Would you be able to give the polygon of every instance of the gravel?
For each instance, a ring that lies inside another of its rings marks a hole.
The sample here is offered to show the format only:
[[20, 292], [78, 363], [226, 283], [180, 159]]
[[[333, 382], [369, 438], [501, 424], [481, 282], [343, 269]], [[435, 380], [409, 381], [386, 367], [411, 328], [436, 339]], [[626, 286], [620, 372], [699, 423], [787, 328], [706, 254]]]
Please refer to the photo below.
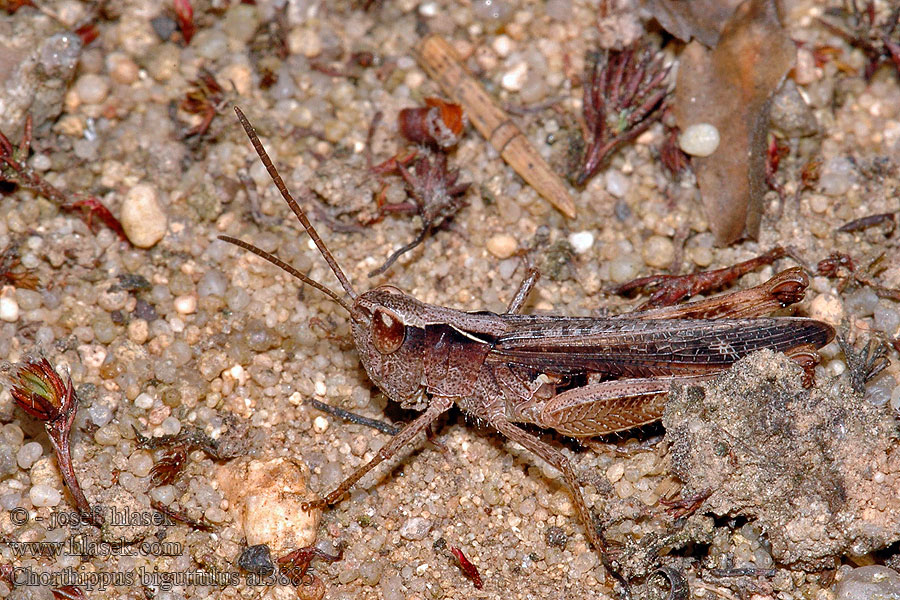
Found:
[[[579, 316], [624, 312], [642, 301], [608, 297], [607, 287], [668, 269], [682, 255], [682, 271], [731, 265], [777, 245], [789, 245], [812, 266], [833, 251], [849, 252], [860, 266], [885, 253], [872, 278], [888, 288], [900, 288], [897, 240], [877, 229], [835, 234], [840, 224], [869, 214], [896, 211], [899, 102], [896, 79], [885, 68], [870, 80], [806, 60], [796, 92], [815, 118], [816, 136], [785, 139], [792, 151], [781, 167], [796, 176], [808, 162], [821, 158], [820, 177], [781, 201], [771, 193], [760, 239], [715, 248], [690, 175], [674, 179], [658, 165], [659, 147], [668, 132], [656, 125], [619, 153], [584, 190], [572, 190], [579, 218], [568, 222], [519, 179], [472, 129], [449, 158], [471, 185], [466, 209], [375, 281], [365, 275], [422, 227], [419, 219], [394, 214], [359, 228], [374, 213], [380, 184], [366, 173], [368, 125], [377, 110], [385, 114], [371, 141], [372, 158], [378, 163], [405, 148], [396, 132], [396, 113], [441, 92], [415, 63], [414, 45], [426, 28], [446, 35], [501, 104], [526, 109], [514, 118], [538, 150], [562, 173], [572, 141], [579, 139], [581, 88], [572, 84], [600, 38], [623, 42], [633, 29], [597, 28], [596, 3], [579, 0], [379, 2], [365, 12], [358, 2], [289, 2], [282, 16], [271, 2], [194, 5], [198, 33], [186, 46], [166, 5], [142, 0], [105, 10], [96, 22], [100, 38], [86, 46], [47, 15], [64, 14], [73, 24], [89, 16], [79, 3], [50, 0], [36, 10], [0, 11], [0, 74], [11, 74], [0, 87], [0, 129], [17, 144], [26, 110], [36, 119], [31, 166], [63, 191], [99, 197], [121, 221], [130, 243], [122, 242], [94, 216], [91, 224], [26, 190], [0, 194], [0, 250], [17, 241], [23, 266], [35, 269], [42, 286], [32, 291], [0, 283], [0, 358], [13, 362], [38, 349], [70, 372], [81, 401], [72, 436], [73, 463], [90, 502], [149, 515], [152, 501], [215, 524], [213, 533], [187, 527], [110, 527], [91, 536], [182, 543], [177, 555], [29, 557], [40, 570], [230, 572], [249, 541], [269, 544], [274, 559], [292, 543], [346, 542], [342, 563], [312, 562], [329, 598], [599, 597], [606, 578], [555, 472], [454, 411], [435, 430], [436, 437], [364, 478], [355, 492], [320, 515], [308, 516], [280, 484], [298, 494], [326, 493], [383, 447], [388, 436], [319, 412], [303, 403], [309, 396], [398, 426], [414, 417], [386, 400], [361, 370], [346, 314], [324, 296], [215, 236], [226, 233], [258, 244], [334, 290], [339, 286], [275, 190], [232, 114], [230, 104], [240, 104], [357, 291], [389, 282], [428, 302], [469, 310], [504, 311], [529, 261], [547, 267], [525, 310]], [[570, 456], [593, 511], [617, 545], [667, 531], [672, 522], [658, 500], [679, 498], [667, 445], [650, 444], [658, 428], [606, 440], [629, 452], [582, 448], [546, 432], [544, 439]], [[42, 520], [73, 508], [42, 427], [13, 406], [7, 391], [0, 391], [0, 508], [23, 508]], [[855, 336], [900, 334], [900, 304], [869, 289], [819, 278], [797, 311], [848, 327]], [[237, 431], [251, 456], [219, 462], [193, 448], [175, 482], [153, 488], [149, 475], [161, 452], [137, 448], [135, 431], [151, 436], [189, 434], [199, 430], [217, 439]], [[772, 567], [772, 547], [766, 532], [741, 529], [740, 535], [718, 522], [707, 542], [710, 563]], [[226, 93], [204, 135], [183, 137], [201, 118], [181, 106], [203, 67], [213, 74]], [[852, 69], [860, 61], [802, 10], [788, 24], [803, 50], [838, 44]], [[900, 413], [898, 356], [891, 350], [892, 364], [865, 396], [871, 410]], [[778, 566], [779, 594], [822, 598], [836, 592], [816, 578]], [[486, 589], [477, 593], [446, 552], [432, 547], [438, 538], [476, 558]], [[251, 597], [259, 588], [178, 586], [158, 598]], [[0, 535], [19, 541], [77, 535], [74, 528], [17, 527], [0, 518]], [[305, 463], [268, 479], [242, 471], [245, 460], [271, 466], [284, 459]], [[790, 93], [792, 120], [781, 123], [789, 135], [807, 135], [813, 124]], [[819, 382], [847, 370], [838, 351], [824, 360]], [[399, 181], [388, 177], [385, 198], [393, 207], [407, 200]], [[127, 585], [89, 592], [92, 598], [121, 598]], [[350, 54], [368, 51], [376, 57], [373, 67], [360, 67]], [[265, 529], [276, 511], [290, 524]], [[758, 272], [737, 281], [744, 288], [765, 277]], [[796, 264], [786, 257], [769, 272]], [[688, 232], [682, 253], [677, 232]], [[20, 587], [15, 594], [48, 592]], [[874, 553], [853, 560], [882, 560]]]

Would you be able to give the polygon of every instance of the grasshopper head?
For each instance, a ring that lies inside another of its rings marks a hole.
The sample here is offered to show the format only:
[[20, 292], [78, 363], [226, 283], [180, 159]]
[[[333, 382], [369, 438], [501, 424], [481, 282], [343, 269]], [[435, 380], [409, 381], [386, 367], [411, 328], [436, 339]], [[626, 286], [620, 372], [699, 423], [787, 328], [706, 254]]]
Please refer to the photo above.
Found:
[[354, 340], [362, 363], [369, 377], [389, 397], [407, 409], [422, 410], [427, 406], [424, 390], [424, 343], [425, 331], [422, 317], [425, 305], [392, 286], [382, 286], [359, 295], [354, 302], [351, 312], [351, 326]]

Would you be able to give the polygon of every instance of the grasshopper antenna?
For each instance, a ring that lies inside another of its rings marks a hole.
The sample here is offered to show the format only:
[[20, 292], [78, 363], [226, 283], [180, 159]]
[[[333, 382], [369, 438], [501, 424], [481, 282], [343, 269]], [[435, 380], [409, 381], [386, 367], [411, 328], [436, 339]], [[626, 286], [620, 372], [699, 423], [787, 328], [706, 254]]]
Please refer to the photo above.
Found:
[[[239, 107], [235, 106], [234, 109], [240, 122], [267, 171], [284, 199], [303, 226], [351, 299], [357, 299], [357, 294], [335, 259], [322, 240], [302, 209], [293, 197], [267, 153], [253, 127]], [[333, 291], [321, 284], [311, 279], [275, 256], [241, 240], [221, 234], [218, 238], [245, 249], [278, 266], [303, 282], [321, 291], [347, 310], [351, 311], [350, 305]]]
[[352, 308], [345, 300], [330, 289], [310, 278], [276, 256], [242, 240], [226, 235], [219, 235], [218, 239], [225, 241], [251, 252], [284, 270], [296, 278], [326, 294], [330, 298], [349, 312], [352, 312]]

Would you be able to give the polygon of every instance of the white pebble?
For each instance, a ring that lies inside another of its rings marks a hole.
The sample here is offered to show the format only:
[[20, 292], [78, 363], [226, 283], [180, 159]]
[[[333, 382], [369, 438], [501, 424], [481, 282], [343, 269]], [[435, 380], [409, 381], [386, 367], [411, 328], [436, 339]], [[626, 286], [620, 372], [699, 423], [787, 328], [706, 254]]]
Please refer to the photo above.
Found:
[[422, 517], [413, 517], [406, 521], [401, 527], [399, 531], [402, 538], [409, 540], [422, 540], [432, 527], [431, 521]]
[[161, 429], [165, 435], [175, 435], [179, 433], [181, 429], [181, 424], [179, 420], [174, 417], [170, 416], [165, 418], [161, 424]]
[[689, 155], [703, 157], [710, 156], [717, 148], [720, 142], [720, 136], [716, 127], [707, 123], [702, 123], [689, 126], [681, 133], [678, 140], [680, 149]]
[[606, 173], [606, 191], [616, 198], [624, 198], [630, 187], [630, 181], [623, 173], [617, 170], [611, 170]]
[[197, 308], [197, 299], [195, 295], [191, 294], [178, 296], [174, 300], [174, 306], [177, 312], [181, 314], [191, 314], [195, 312]]
[[175, 498], [175, 490], [174, 486], [168, 485], [164, 485], [152, 489], [150, 493], [151, 498], [165, 505], [171, 503]]
[[29, 442], [20, 448], [16, 456], [18, 465], [23, 469], [30, 469], [35, 462], [42, 456], [43, 450], [40, 444], [36, 442]]
[[328, 420], [324, 417], [320, 415], [315, 418], [313, 422], [313, 428], [316, 433], [323, 433], [328, 430], [329, 424]]
[[153, 397], [146, 393], [141, 393], [136, 397], [134, 401], [134, 405], [138, 408], [145, 410], [150, 409], [153, 405]]
[[51, 486], [42, 484], [31, 486], [29, 493], [31, 501], [34, 507], [52, 507], [58, 505], [61, 500], [61, 493], [55, 488]]
[[504, 59], [512, 51], [513, 43], [511, 39], [504, 34], [502, 34], [497, 36], [491, 45], [495, 53]]
[[151, 184], [139, 184], [130, 189], [123, 200], [121, 218], [121, 223], [128, 238], [137, 248], [150, 248], [165, 236], [167, 226], [167, 217], [159, 203], [156, 190]]
[[582, 254], [588, 251], [594, 245], [594, 235], [588, 231], [583, 231], [579, 232], [573, 232], [568, 236], [568, 240], [576, 254]]
[[6, 296], [0, 296], [0, 320], [8, 322], [14, 322], [18, 320], [20, 311], [19, 310], [19, 306], [14, 296], [10, 295]]
[[75, 86], [79, 99], [86, 104], [101, 104], [106, 98], [109, 91], [109, 85], [105, 77], [94, 74], [85, 74], [78, 79]]
[[526, 62], [522, 61], [516, 64], [501, 77], [501, 86], [508, 91], [517, 92], [522, 90], [527, 78], [528, 66]]
[[502, 259], [508, 258], [518, 249], [518, 244], [515, 238], [509, 234], [499, 234], [490, 238], [487, 242], [486, 246], [488, 251], [496, 257]]

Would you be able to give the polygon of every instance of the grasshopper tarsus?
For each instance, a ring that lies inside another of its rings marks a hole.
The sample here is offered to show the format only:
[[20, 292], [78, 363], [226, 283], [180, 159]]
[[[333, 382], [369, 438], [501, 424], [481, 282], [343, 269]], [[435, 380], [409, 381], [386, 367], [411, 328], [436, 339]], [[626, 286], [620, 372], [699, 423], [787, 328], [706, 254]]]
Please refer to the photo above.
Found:
[[559, 451], [519, 426], [529, 422], [579, 439], [624, 429], [659, 419], [671, 383], [699, 381], [714, 376], [753, 351], [768, 348], [788, 353], [802, 364], [814, 365], [817, 349], [832, 340], [835, 331], [824, 322], [792, 317], [759, 318], [802, 298], [809, 281], [799, 268], [787, 270], [751, 289], [691, 303], [606, 318], [582, 318], [520, 314], [539, 275], [531, 268], [511, 300], [506, 313], [466, 312], [424, 303], [387, 284], [358, 294], [286, 186], [245, 115], [236, 107], [236, 114], [273, 181], [339, 281], [349, 300], [296, 270], [273, 255], [234, 237], [219, 238], [252, 252], [318, 290], [348, 311], [354, 344], [369, 378], [390, 398], [405, 408], [424, 412], [400, 430], [376, 454], [321, 499], [303, 505], [304, 510], [323, 509], [338, 502], [364, 475], [411, 443], [454, 404], [559, 469], [570, 492], [588, 540], [597, 549], [609, 575], [608, 583], [628, 594], [628, 582], [615, 572], [569, 460]]

